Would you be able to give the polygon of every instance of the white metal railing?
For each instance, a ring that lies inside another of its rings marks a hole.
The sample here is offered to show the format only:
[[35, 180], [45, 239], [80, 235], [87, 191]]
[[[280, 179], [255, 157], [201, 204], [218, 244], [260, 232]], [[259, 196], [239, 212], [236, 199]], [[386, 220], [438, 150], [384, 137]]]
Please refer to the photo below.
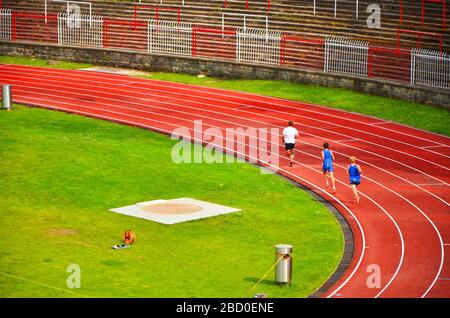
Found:
[[280, 50], [281, 32], [269, 31], [258, 29], [239, 28], [236, 34], [237, 38], [236, 49], [236, 62], [252, 62], [272, 64], [280, 64]]
[[333, 38], [327, 38], [325, 42], [325, 51], [324, 72], [334, 72], [350, 74], [362, 76], [368, 76], [368, 49], [369, 47], [368, 42]]
[[411, 59], [411, 85], [423, 85], [441, 88], [450, 88], [450, 56], [446, 53], [416, 48], [412, 50]]
[[174, 21], [148, 20], [148, 53], [161, 53], [185, 55], [191, 55], [192, 51], [192, 23], [178, 23]]
[[103, 47], [103, 17], [97, 16], [74, 14], [60, 13], [58, 16], [58, 45], [78, 45], [88, 47]]
[[0, 14], [0, 39], [9, 40], [13, 39], [12, 38], [12, 10], [10, 9], [1, 9]]

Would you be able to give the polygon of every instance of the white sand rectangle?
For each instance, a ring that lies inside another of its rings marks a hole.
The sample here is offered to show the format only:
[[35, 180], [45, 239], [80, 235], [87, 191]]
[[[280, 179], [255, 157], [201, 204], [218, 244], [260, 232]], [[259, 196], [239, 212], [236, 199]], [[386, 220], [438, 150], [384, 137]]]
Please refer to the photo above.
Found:
[[156, 200], [137, 203], [133, 205], [118, 208], [110, 209], [111, 211], [125, 215], [141, 218], [164, 224], [173, 224], [200, 219], [241, 211], [240, 209], [225, 206], [203, 201], [190, 198], [177, 198], [179, 199], [163, 200]]

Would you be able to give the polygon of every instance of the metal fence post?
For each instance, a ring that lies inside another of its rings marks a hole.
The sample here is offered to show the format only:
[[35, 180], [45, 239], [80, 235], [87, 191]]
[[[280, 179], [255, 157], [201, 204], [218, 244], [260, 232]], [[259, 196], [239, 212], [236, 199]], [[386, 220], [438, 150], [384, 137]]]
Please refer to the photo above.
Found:
[[415, 54], [415, 50], [412, 50], [411, 55], [411, 62], [410, 85], [413, 86], [414, 86], [415, 80], [415, 63], [416, 59]]
[[151, 51], [152, 34], [152, 32], [150, 26], [150, 21], [149, 19], [147, 26], [148, 31], [147, 38], [147, 52], [150, 53], [151, 53], [152, 49]]
[[61, 16], [61, 14], [62, 13], [58, 14], [57, 20], [58, 30], [57, 28], [58, 38], [58, 45], [62, 45], [62, 29], [61, 25], [62, 21]]
[[237, 62], [240, 62], [240, 33], [238, 30], [236, 33], [236, 58]]
[[324, 65], [324, 72], [327, 73], [328, 71], [329, 55], [329, 48], [328, 39], [325, 39], [325, 49], [324, 60], [325, 58]]

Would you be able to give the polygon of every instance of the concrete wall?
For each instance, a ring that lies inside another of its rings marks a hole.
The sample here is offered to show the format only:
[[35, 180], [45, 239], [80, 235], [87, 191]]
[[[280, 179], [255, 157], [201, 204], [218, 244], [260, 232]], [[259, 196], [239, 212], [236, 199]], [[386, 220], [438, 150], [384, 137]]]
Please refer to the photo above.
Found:
[[203, 70], [207, 70], [209, 76], [227, 78], [254, 79], [271, 79], [349, 89], [381, 96], [403, 99], [450, 109], [450, 89], [436, 89], [425, 87], [414, 87], [382, 80], [367, 79], [350, 76], [279, 67], [251, 64], [237, 63], [230, 61], [214, 61], [197, 58], [161, 55], [152, 55], [125, 51], [55, 46], [44, 44], [37, 44], [2, 42], [0, 46], [0, 55], [35, 57], [52, 60], [62, 60], [95, 64], [107, 66], [123, 67], [151, 71], [156, 71], [185, 73], [197, 75]]

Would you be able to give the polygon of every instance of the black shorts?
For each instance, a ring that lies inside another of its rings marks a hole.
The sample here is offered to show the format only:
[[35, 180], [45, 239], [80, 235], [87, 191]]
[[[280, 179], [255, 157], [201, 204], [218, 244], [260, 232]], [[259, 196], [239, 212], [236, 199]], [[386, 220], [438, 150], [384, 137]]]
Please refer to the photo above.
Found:
[[285, 143], [285, 149], [288, 150], [293, 150], [295, 147], [295, 143]]

